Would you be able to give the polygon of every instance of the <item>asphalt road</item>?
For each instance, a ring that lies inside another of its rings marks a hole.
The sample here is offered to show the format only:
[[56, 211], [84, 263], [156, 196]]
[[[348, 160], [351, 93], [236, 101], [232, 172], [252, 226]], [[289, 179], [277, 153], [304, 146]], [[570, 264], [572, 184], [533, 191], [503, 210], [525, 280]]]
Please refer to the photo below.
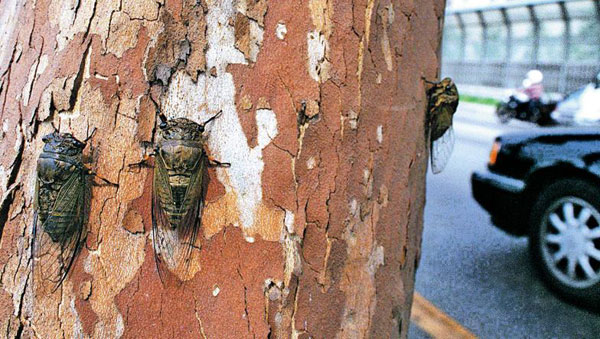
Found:
[[[483, 338], [600, 338], [600, 315], [588, 312], [561, 301], [544, 287], [529, 261], [526, 239], [512, 237], [495, 228], [491, 223], [488, 214], [471, 198], [470, 175], [475, 169], [483, 169], [487, 161], [490, 148], [495, 136], [506, 131], [535, 127], [526, 123], [512, 122], [507, 125], [498, 125], [489, 107], [471, 104], [461, 104], [455, 119], [455, 130], [457, 138], [454, 153], [445, 171], [438, 175], [427, 175], [427, 199], [421, 261], [416, 278], [416, 289], [426, 298], [476, 335]], [[427, 334], [412, 325], [408, 338], [427, 338]]]

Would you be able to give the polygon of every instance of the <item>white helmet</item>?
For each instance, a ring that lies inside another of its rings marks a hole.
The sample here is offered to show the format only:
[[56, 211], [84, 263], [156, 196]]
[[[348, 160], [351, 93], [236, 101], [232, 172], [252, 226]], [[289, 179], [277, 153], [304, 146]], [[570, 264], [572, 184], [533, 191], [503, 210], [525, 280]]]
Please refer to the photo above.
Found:
[[537, 70], [530, 70], [527, 74], [527, 79], [533, 84], [538, 84], [542, 82], [543, 80], [543, 75], [541, 71]]

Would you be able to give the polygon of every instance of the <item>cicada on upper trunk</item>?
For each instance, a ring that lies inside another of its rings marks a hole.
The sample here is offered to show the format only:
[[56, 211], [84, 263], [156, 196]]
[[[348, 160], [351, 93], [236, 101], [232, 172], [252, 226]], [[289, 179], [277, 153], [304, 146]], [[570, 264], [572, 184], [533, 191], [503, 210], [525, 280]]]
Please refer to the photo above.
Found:
[[459, 98], [458, 90], [451, 78], [445, 78], [439, 82], [427, 82], [433, 86], [427, 91], [428, 101], [428, 111], [427, 115], [430, 153], [432, 172], [436, 174], [440, 173], [445, 167], [449, 160], [454, 146], [455, 140], [454, 131], [452, 126], [453, 118], [458, 106]]
[[206, 124], [220, 116], [220, 112], [202, 124], [197, 123], [185, 118], [179, 118], [168, 120], [163, 114], [159, 115], [162, 121], [159, 126], [159, 136], [153, 152], [155, 159], [154, 170], [152, 204], [152, 220], [153, 242], [157, 267], [160, 276], [161, 269], [159, 264], [161, 260], [173, 271], [184, 272], [189, 267], [191, 254], [200, 226], [202, 213], [208, 180], [207, 167], [229, 167], [231, 164], [218, 162], [210, 156], [204, 134]]
[[89, 173], [82, 160], [82, 152], [87, 143], [79, 141], [70, 134], [54, 132], [43, 137], [44, 147], [37, 162], [37, 171], [34, 202], [33, 246], [32, 251], [34, 260], [33, 265], [34, 277], [38, 278], [41, 285], [50, 286], [55, 290], [59, 287], [66, 277], [79, 251], [83, 238], [89, 201]]

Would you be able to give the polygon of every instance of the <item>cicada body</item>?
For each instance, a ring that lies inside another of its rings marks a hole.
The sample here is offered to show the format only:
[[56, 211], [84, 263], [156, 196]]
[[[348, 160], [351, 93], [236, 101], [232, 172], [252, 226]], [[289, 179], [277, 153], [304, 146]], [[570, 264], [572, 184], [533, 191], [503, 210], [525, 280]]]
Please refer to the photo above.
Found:
[[207, 183], [207, 168], [212, 165], [229, 166], [213, 160], [206, 151], [206, 141], [203, 136], [204, 124], [199, 124], [185, 118], [178, 118], [170, 120], [165, 120], [160, 124], [159, 137], [155, 149], [155, 161], [154, 170], [152, 215], [155, 256], [160, 274], [160, 268], [158, 264], [161, 260], [173, 271], [185, 271], [189, 265], [190, 255], [200, 227]]
[[445, 78], [441, 81], [436, 83], [432, 83], [432, 87], [428, 91], [428, 117], [429, 139], [430, 152], [432, 172], [437, 175], [444, 169], [450, 158], [455, 142], [454, 132], [452, 127], [453, 121], [453, 117], [457, 109], [459, 100], [459, 96], [457, 88], [451, 78]]
[[82, 152], [85, 147], [85, 143], [79, 141], [70, 134], [66, 133], [53, 133], [43, 137], [44, 147], [37, 163], [36, 187], [34, 201], [34, 240], [33, 248], [34, 262], [33, 267], [35, 275], [44, 286], [51, 286], [55, 289], [59, 287], [67, 275], [79, 251], [85, 228], [89, 188], [87, 170], [82, 163]]

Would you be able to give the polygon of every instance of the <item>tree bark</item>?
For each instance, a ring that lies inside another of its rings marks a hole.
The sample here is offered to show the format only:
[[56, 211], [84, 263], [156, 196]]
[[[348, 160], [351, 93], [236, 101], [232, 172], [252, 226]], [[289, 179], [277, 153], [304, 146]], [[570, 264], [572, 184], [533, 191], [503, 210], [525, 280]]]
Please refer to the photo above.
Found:
[[[425, 130], [426, 97], [423, 76], [433, 80], [438, 74], [438, 49], [444, 9], [444, 0], [319, 0], [297, 1], [249, 0], [46, 0], [28, 1], [8, 0], [0, 2], [0, 102], [2, 121], [0, 148], [0, 268], [0, 330], [8, 337], [163, 337], [179, 337], [376, 338], [406, 336], [421, 236], [427, 157]], [[169, 118], [185, 117], [200, 123], [222, 110], [222, 116], [207, 127], [208, 147], [215, 158], [232, 164], [230, 168], [211, 169], [200, 234], [194, 246], [192, 269], [186, 274], [172, 273], [164, 284], [159, 278], [153, 256], [151, 221], [152, 170], [129, 167], [143, 158], [142, 141], [155, 141], [158, 109]], [[84, 152], [89, 167], [99, 176], [119, 186], [93, 186], [86, 242], [66, 280], [55, 293], [38, 294], [32, 289], [31, 248], [36, 161], [43, 145], [41, 137], [53, 131], [53, 126], [82, 140], [97, 129]]]

